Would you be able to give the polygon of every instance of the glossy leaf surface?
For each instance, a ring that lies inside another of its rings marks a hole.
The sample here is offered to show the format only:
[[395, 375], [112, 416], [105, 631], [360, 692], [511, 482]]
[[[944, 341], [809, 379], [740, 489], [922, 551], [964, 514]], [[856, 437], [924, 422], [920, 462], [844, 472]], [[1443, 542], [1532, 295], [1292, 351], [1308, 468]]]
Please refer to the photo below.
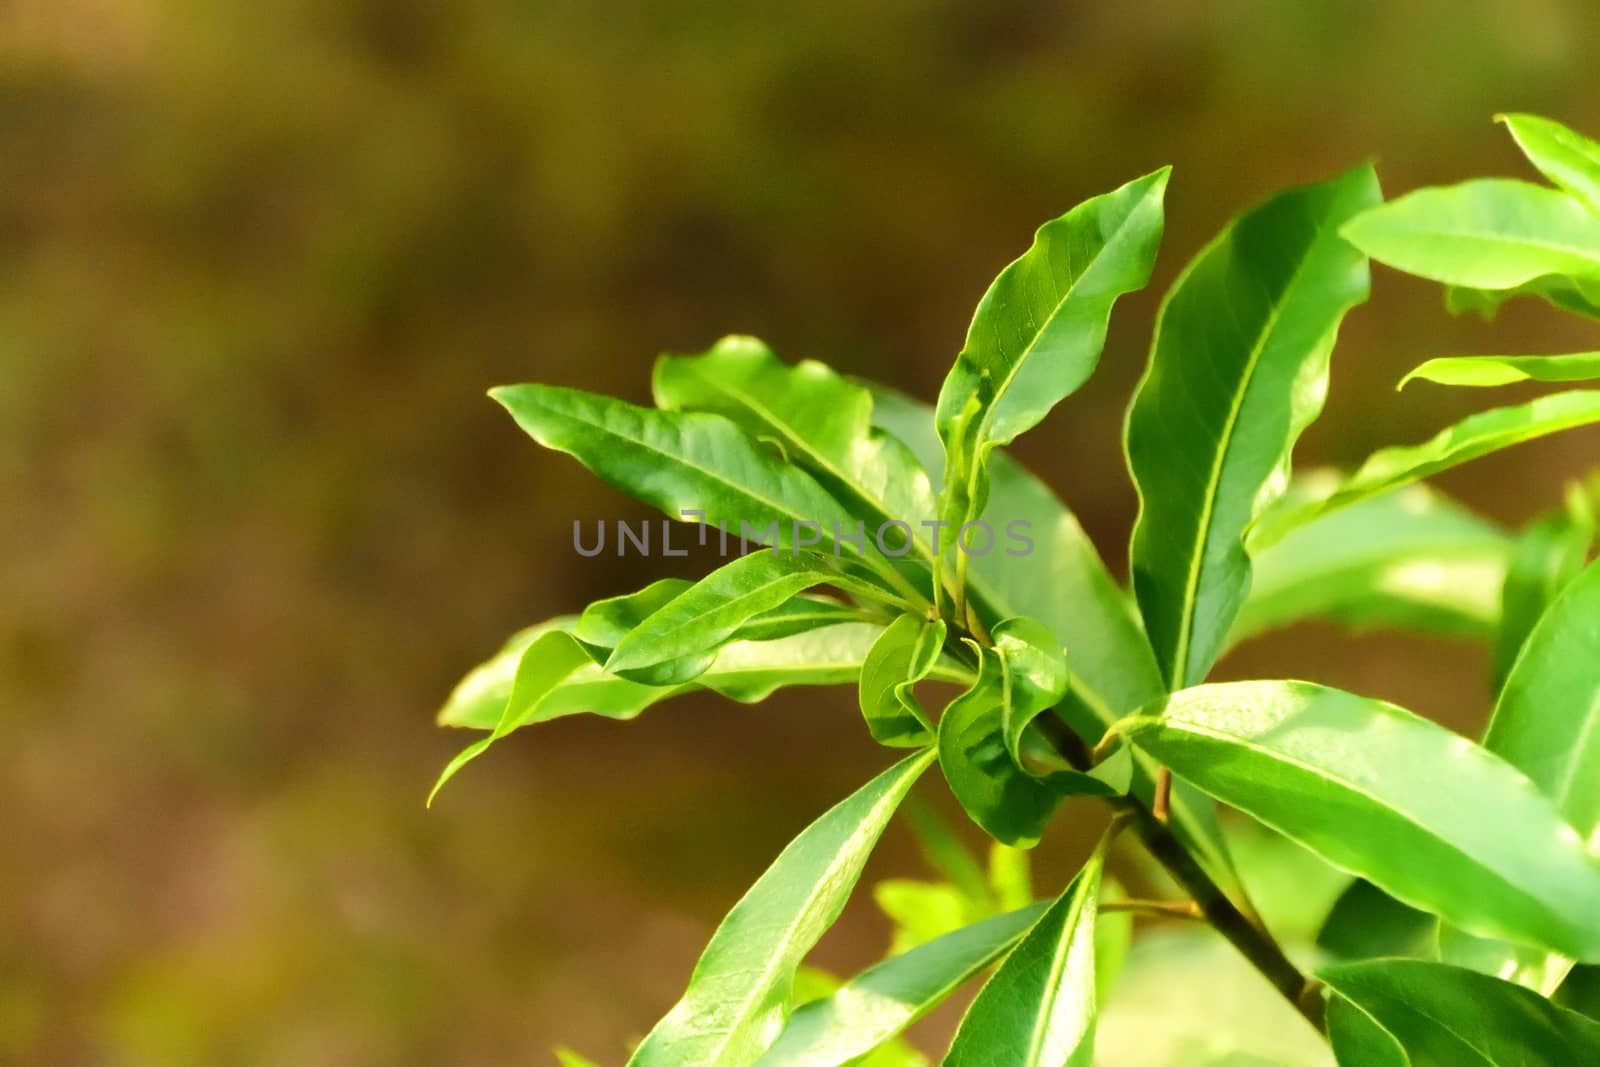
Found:
[[1600, 390], [1575, 390], [1544, 396], [1518, 406], [1493, 409], [1473, 414], [1419, 445], [1388, 448], [1373, 454], [1339, 489], [1319, 502], [1272, 509], [1251, 532], [1251, 547], [1260, 552], [1294, 528], [1320, 515], [1448, 470], [1490, 453], [1564, 430], [1600, 422]]
[[[1355, 629], [1392, 628], [1477, 638], [1491, 637], [1498, 623], [1511, 540], [1502, 531], [1437, 491], [1419, 484], [1382, 494], [1325, 515], [1297, 529], [1253, 559], [1254, 573], [1250, 594], [1229, 638], [1234, 643], [1260, 632], [1310, 618], [1326, 619]], [[1314, 478], [1298, 479], [1286, 500], [1312, 501], [1333, 491], [1339, 482], [1333, 472], [1318, 472]]]
[[697, 964], [684, 996], [645, 1038], [628, 1062], [635, 1067], [694, 1063], [714, 1067], [754, 1064], [784, 1026], [796, 971], [805, 956], [840, 914], [871, 850], [908, 791], [933, 758], [931, 749], [904, 759], [826, 813], [791, 842], [718, 927]]
[[915, 683], [925, 678], [937, 661], [944, 644], [946, 625], [942, 620], [929, 621], [919, 615], [905, 614], [894, 620], [883, 632], [870, 650], [862, 667], [859, 689], [859, 704], [873, 738], [882, 745], [913, 746], [931, 743], [933, 739], [932, 725], [912, 690]]
[[1237, 219], [1190, 264], [1163, 303], [1148, 369], [1129, 413], [1126, 437], [1128, 461], [1142, 502], [1130, 552], [1135, 594], [1168, 689], [1184, 688], [1203, 679], [1218, 655], [1250, 584], [1250, 561], [1241, 539], [1262, 506], [1285, 485], [1293, 443], [1320, 411], [1326, 394], [1328, 359], [1343, 315], [1368, 295], [1366, 259], [1338, 235], [1341, 225], [1381, 199], [1375, 174], [1365, 165], [1330, 181], [1280, 194]]
[[965, 343], [941, 389], [935, 421], [946, 451], [942, 519], [959, 524], [983, 514], [986, 498], [985, 470], [989, 451], [1037, 425], [1052, 408], [1086, 382], [1098, 362], [1115, 300], [1147, 284], [1163, 229], [1163, 197], [1170, 171], [1163, 169], [1085, 202], [1039, 229], [1029, 250], [1002, 270], [977, 306]]
[[1407, 374], [1399, 384], [1400, 389], [1416, 379], [1452, 386], [1493, 387], [1529, 381], [1550, 382], [1571, 382], [1600, 378], [1600, 352], [1581, 352], [1555, 355], [1529, 355], [1525, 356], [1489, 355], [1442, 357], [1428, 360]]
[[1392, 705], [1305, 682], [1237, 682], [1188, 689], [1122, 727], [1129, 737], [1214, 798], [1235, 806], [1406, 903], [1434, 913], [1469, 932], [1537, 945], [1579, 958], [1600, 958], [1600, 866], [1551, 802], [1516, 768], [1443, 728]]
[[[1384, 1029], [1405, 1052], [1412, 1067], [1526, 1067], [1533, 1064], [1574, 1065], [1594, 1062], [1600, 1055], [1600, 1023], [1558, 1006], [1521, 987], [1467, 970], [1418, 960], [1381, 960], [1324, 967], [1318, 974], [1335, 993], [1353, 1003]], [[1375, 1065], [1405, 1060], [1373, 1060]]]
[[1104, 854], [1097, 852], [1067, 889], [1029, 931], [982, 988], [963, 1019], [944, 1062], [947, 1067], [975, 1067], [1000, 1063], [1018, 1067], [1087, 1067], [1091, 1063], [1096, 1012], [1095, 929]]

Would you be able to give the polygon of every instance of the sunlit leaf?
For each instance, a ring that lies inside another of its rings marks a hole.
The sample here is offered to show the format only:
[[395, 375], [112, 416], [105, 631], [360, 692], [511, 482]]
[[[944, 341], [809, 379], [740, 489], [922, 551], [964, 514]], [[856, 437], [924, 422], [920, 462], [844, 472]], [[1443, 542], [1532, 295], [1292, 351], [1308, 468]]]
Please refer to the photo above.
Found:
[[711, 1067], [739, 1067], [756, 1062], [782, 1029], [789, 1010], [794, 975], [802, 960], [840, 914], [870, 852], [904, 796], [933, 759], [932, 749], [904, 759], [822, 816], [793, 841], [729, 913], [713, 935], [694, 970], [682, 999], [652, 1030], [628, 1061], [634, 1067], [679, 1067], [689, 1063]]
[[1538, 170], [1554, 183], [1585, 202], [1594, 210], [1600, 211], [1600, 144], [1553, 120], [1528, 114], [1509, 114], [1497, 117], [1505, 124], [1522, 151]]
[[881, 744], [897, 746], [914, 746], [931, 743], [933, 739], [932, 725], [913, 692], [914, 684], [926, 677], [937, 661], [944, 643], [946, 624], [941, 620], [930, 621], [920, 615], [904, 614], [893, 621], [883, 632], [870, 650], [862, 667], [859, 689], [859, 703], [873, 738]]
[[1428, 360], [1408, 373], [1398, 385], [1403, 389], [1410, 381], [1421, 380], [1452, 386], [1493, 387], [1528, 381], [1551, 382], [1571, 382], [1600, 378], [1600, 351], [1552, 355], [1486, 355], [1441, 357]]
[[1337, 866], [1361, 876], [1408, 904], [1433, 912], [1468, 932], [1531, 944], [1578, 958], [1600, 959], [1600, 866], [1553, 804], [1513, 765], [1435, 724], [1389, 704], [1305, 682], [1242, 682], [1201, 686], [1181, 692], [1121, 728], [1131, 739], [1203, 790], [1296, 840]]
[[1338, 235], [1341, 225], [1382, 198], [1371, 166], [1362, 166], [1328, 182], [1281, 193], [1237, 219], [1188, 266], [1163, 303], [1148, 368], [1129, 413], [1126, 436], [1128, 460], [1142, 503], [1131, 546], [1132, 585], [1169, 690], [1196, 684], [1210, 671], [1249, 589], [1250, 563], [1242, 537], [1260, 510], [1286, 483], [1293, 443], [1324, 406], [1329, 358], [1344, 313], [1367, 298], [1369, 285], [1366, 259]]

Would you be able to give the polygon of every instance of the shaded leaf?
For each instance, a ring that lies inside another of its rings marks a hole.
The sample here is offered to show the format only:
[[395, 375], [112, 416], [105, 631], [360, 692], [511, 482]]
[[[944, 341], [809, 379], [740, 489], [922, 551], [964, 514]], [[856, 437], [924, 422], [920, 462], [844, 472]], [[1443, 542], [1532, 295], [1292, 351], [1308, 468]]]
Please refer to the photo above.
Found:
[[1599, 531], [1593, 504], [1581, 489], [1569, 491], [1566, 506], [1536, 520], [1516, 539], [1502, 590], [1501, 622], [1495, 647], [1494, 678], [1496, 693], [1501, 690], [1532, 629], [1558, 594], [1583, 568]]
[[1326, 1011], [1326, 1026], [1331, 1044], [1341, 1067], [1412, 1067], [1409, 1058], [1390, 1034], [1363, 1010], [1344, 998], [1333, 995], [1329, 1000]]
[[1305, 682], [1241, 682], [1194, 687], [1124, 724], [1125, 734], [1195, 785], [1303, 844], [1334, 864], [1368, 879], [1402, 901], [1439, 915], [1469, 932], [1532, 944], [1579, 958], [1600, 959], [1600, 867], [1553, 805], [1512, 765], [1437, 725], [1392, 705]]
[[1371, 166], [1362, 166], [1330, 181], [1281, 193], [1238, 218], [1188, 266], [1163, 303], [1148, 368], [1128, 416], [1126, 438], [1128, 461], [1142, 503], [1131, 546], [1132, 585], [1168, 689], [1182, 688], [1202, 680], [1216, 659], [1250, 585], [1250, 564], [1242, 536], [1262, 507], [1284, 487], [1294, 443], [1303, 429], [1320, 413], [1326, 394], [1328, 360], [1343, 315], [1368, 297], [1369, 281], [1365, 258], [1339, 236], [1339, 226], [1382, 198]]
[[1104, 850], [1095, 853], [1069, 887], [1027, 933], [977, 995], [963, 1019], [944, 1062], [947, 1067], [1003, 1063], [1013, 1067], [1088, 1067], [1092, 1059], [1096, 1008], [1095, 963], [1095, 928]]
[[1046, 904], [1032, 905], [955, 930], [867, 969], [826, 999], [807, 1004], [795, 1012], [777, 1041], [760, 1060], [761, 1067], [837, 1067], [851, 1062], [894, 1037], [1011, 948], [1045, 912]]
[[1551, 382], [1570, 382], [1600, 378], [1600, 351], [1553, 355], [1486, 355], [1443, 357], [1428, 360], [1407, 374], [1398, 385], [1402, 389], [1413, 380], [1422, 380], [1451, 386], [1492, 387], [1528, 381]]
[[1537, 296], [1559, 309], [1590, 318], [1600, 318], [1600, 293], [1594, 293], [1595, 286], [1591, 283], [1585, 283], [1591, 295], [1587, 295], [1574, 280], [1553, 276], [1547, 276], [1512, 288], [1500, 290], [1484, 290], [1453, 286], [1446, 288], [1445, 301], [1447, 310], [1452, 314], [1475, 313], [1486, 319], [1493, 319], [1504, 302], [1521, 296]]
[[[1501, 589], [1506, 573], [1510, 539], [1493, 525], [1426, 485], [1416, 484], [1370, 498], [1308, 522], [1253, 558], [1254, 577], [1249, 597], [1233, 627], [1230, 642], [1305, 619], [1320, 618], [1357, 629], [1385, 627], [1478, 638], [1491, 637], [1500, 618]], [[1315, 478], [1299, 480], [1285, 501], [1305, 502], [1329, 495], [1339, 483], [1333, 472], [1319, 472]]]
[[1438, 921], [1430, 914], [1402, 903], [1364, 879], [1357, 878], [1351, 883], [1335, 902], [1316, 937], [1316, 945], [1334, 958], [1355, 960], [1379, 957], [1406, 957], [1429, 958], [1436, 955], [1435, 935]]
[[840, 914], [870, 852], [904, 796], [934, 757], [931, 749], [902, 760], [823, 815], [792, 842], [730, 912], [713, 935], [694, 970], [684, 996], [645, 1038], [628, 1062], [636, 1067], [693, 1063], [721, 1067], [754, 1063], [780, 1032], [788, 1012], [795, 973], [802, 960]]
[[1569, 194], [1522, 181], [1507, 179], [1480, 179], [1452, 186], [1421, 189], [1365, 212], [1343, 228], [1345, 237], [1374, 259], [1401, 270], [1450, 285], [1487, 290], [1512, 289], [1552, 274], [1583, 280], [1600, 279], [1600, 217]]
[[1572, 1065], [1595, 1062], [1600, 1053], [1600, 1023], [1555, 1005], [1524, 988], [1468, 970], [1417, 960], [1385, 960], [1329, 966], [1318, 973], [1331, 989], [1363, 1011], [1404, 1049], [1413, 1067], [1524, 1067], [1529, 1064]]

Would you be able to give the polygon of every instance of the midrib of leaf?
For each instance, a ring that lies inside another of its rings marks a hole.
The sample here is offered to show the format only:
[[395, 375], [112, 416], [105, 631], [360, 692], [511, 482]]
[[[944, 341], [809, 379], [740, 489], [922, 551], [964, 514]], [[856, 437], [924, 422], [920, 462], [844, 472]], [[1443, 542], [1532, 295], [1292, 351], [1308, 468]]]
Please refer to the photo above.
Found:
[[[989, 428], [1002, 401], [1022, 367], [1032, 356], [1044, 334], [1062, 313], [1067, 303], [1075, 293], [1082, 280], [1099, 261], [1124, 239], [1132, 218], [1145, 201], [1143, 196], [1126, 215], [1116, 229], [1073, 280], [1064, 294], [1060, 294], [1053, 274], [1047, 270], [1054, 296], [1054, 308], [1037, 328], [1016, 359], [1011, 362], [1008, 372], [993, 393], [993, 399], [984, 412], [974, 437], [978, 443], [987, 439]], [[972, 501], [984, 461], [981, 455], [974, 449], [967, 474], [966, 499]], [[1072, 248], [1069, 240], [1067, 244], [1067, 271], [1071, 273]]]
[[1563, 765], [1561, 774], [1554, 788], [1554, 798], [1564, 811], [1567, 802], [1571, 795], [1577, 774], [1590, 756], [1590, 744], [1596, 729], [1596, 720], [1600, 718], [1600, 689], [1597, 689], [1591, 698], [1584, 721], [1577, 736], [1568, 751], [1570, 758]]
[[[541, 404], [546, 410], [587, 427], [624, 440], [681, 468], [698, 473], [724, 486], [737, 495], [766, 506], [793, 519], [809, 520], [795, 510], [790, 503], [772, 499], [752, 490], [743, 484], [731, 481], [714, 470], [689, 461], [681, 455], [664, 450], [645, 440], [578, 414]], [[702, 413], [703, 418], [722, 418], [726, 417]], [[736, 429], [731, 420], [725, 420]]]
[[[893, 518], [904, 518], [889, 514], [886, 502], [872, 495], [805, 439], [794, 432], [791, 426], [781, 420], [779, 416], [755, 397], [735, 386], [712, 380], [697, 368], [695, 372], [712, 388], [748, 407], [775, 432], [781, 435], [831, 476], [848, 487], [863, 502], [874, 508], [879, 514]], [[914, 535], [910, 540], [924, 560], [931, 561], [933, 557], [930, 548]]]
[[1040, 1011], [1036, 1014], [1030, 1036], [1026, 1064], [1030, 1067], [1037, 1067], [1042, 1061], [1042, 1052], [1048, 1027], [1047, 1022], [1053, 1014], [1054, 1007], [1061, 994], [1061, 978], [1065, 970], [1077, 924], [1081, 917], [1088, 898], [1087, 886], [1078, 886], [1076, 892], [1076, 899], [1063, 924], [1063, 936], [1058, 939], [1056, 950], [1052, 955], [1048, 988], [1050, 992]]
[[[768, 955], [764, 965], [755, 972], [759, 980], [748, 985], [749, 995], [736, 1002], [738, 1012], [732, 1025], [719, 1032], [725, 1039], [715, 1047], [708, 1064], [716, 1064], [732, 1042], [735, 1033], [753, 1017], [752, 1008], [765, 999], [761, 992], [770, 997], [774, 976], [781, 970], [780, 961], [784, 960], [795, 941], [795, 932], [800, 923], [789, 923], [774, 950]], [[868, 818], [862, 818], [824, 870], [825, 877], [817, 879], [811, 892], [807, 897], [801, 915], [809, 916], [819, 894], [819, 888], [833, 885], [840, 870], [848, 865], [847, 857], [852, 856], [860, 841], [873, 835], [863, 832], [866, 825], [877, 823], [879, 814], [884, 807], [893, 808], [899, 804], [902, 779], [897, 779], [895, 785], [868, 809]], [[926, 768], [932, 751], [926, 748], [914, 765], [905, 771], [914, 780]]]
[[[1168, 728], [1178, 723], [1186, 731], [1219, 741], [1234, 744], [1263, 756], [1274, 762], [1287, 764], [1311, 775], [1342, 786], [1386, 811], [1392, 812], [1424, 835], [1445, 846], [1453, 853], [1469, 860], [1479, 869], [1520, 899], [1531, 901], [1540, 913], [1555, 919], [1564, 927], [1569, 924], [1557, 914], [1550, 912], [1541, 901], [1461, 849], [1419, 820], [1419, 816], [1403, 808], [1395, 806], [1373, 793], [1366, 787], [1338, 774], [1273, 749], [1267, 748], [1241, 736], [1201, 726], [1189, 720], [1157, 718], [1145, 719]], [[1432, 911], [1431, 906], [1404, 897], [1398, 894], [1391, 895], [1423, 911]], [[1287, 835], [1288, 831], [1269, 818], [1257, 816], [1259, 821]], [[1363, 876], [1362, 872], [1351, 870], [1330, 859], [1329, 862], [1354, 875]]]
[[[815, 578], [818, 585], [828, 581], [828, 574], [818, 569], [806, 571], [798, 571], [772, 577], [736, 595], [719, 601], [680, 621], [674, 629], [681, 629], [695, 625], [758, 596], [773, 587], [785, 585], [801, 577]], [[626, 636], [616, 647], [620, 648], [628, 641]], [[616, 648], [609, 659], [616, 660]], [[670, 603], [661, 610], [672, 607]]]
[[[1184, 686], [1187, 680], [1189, 655], [1200, 574], [1215, 514], [1216, 498], [1242, 406], [1265, 348], [1276, 329], [1283, 310], [1296, 290], [1306, 265], [1310, 262], [1322, 235], [1323, 227], [1319, 226], [1306, 254], [1296, 266], [1279, 299], [1275, 302], [1251, 352], [1239, 385], [1230, 400], [1230, 409], [1218, 442], [1217, 454], [1206, 483], [1201, 516], [1189, 563], [1182, 609], [1182, 622], [1169, 687], [1175, 690]], [[1234, 231], [1231, 226], [1224, 239]]]

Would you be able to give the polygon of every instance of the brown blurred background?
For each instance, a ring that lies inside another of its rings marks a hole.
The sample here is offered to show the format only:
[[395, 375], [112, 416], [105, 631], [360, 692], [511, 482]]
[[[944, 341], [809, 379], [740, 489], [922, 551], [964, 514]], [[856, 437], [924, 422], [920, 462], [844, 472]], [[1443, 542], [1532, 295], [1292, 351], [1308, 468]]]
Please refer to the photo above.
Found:
[[[814, 691], [755, 708], [685, 699], [628, 724], [572, 718], [515, 736], [422, 809], [427, 785], [464, 739], [430, 722], [452, 682], [516, 627], [646, 582], [660, 561], [574, 559], [570, 519], [643, 515], [565, 458], [535, 449], [482, 394], [490, 384], [535, 379], [647, 398], [651, 358], [738, 331], [932, 398], [983, 287], [1047, 216], [1164, 162], [1176, 165], [1156, 286], [1120, 306], [1099, 376], [1018, 450], [1064, 493], [1119, 570], [1135, 503], [1118, 455], [1121, 412], [1141, 366], [1158, 293], [1225, 218], [1270, 190], [1376, 156], [1389, 191], [1483, 173], [1527, 174], [1491, 113], [1535, 109], [1600, 132], [1600, 21], [1591, 0], [1145, 3], [581, 3], [558, 0], [277, 0], [12, 0], [0, 6], [0, 1063], [35, 1064], [540, 1064], [559, 1040], [612, 1063], [676, 996], [712, 925], [791, 834], [890, 758], [867, 741], [848, 691]], [[1302, 458], [1349, 463], [1378, 445], [1418, 439], [1487, 398], [1393, 381], [1429, 354], [1594, 348], [1594, 331], [1538, 306], [1511, 306], [1495, 325], [1447, 318], [1437, 290], [1379, 270], [1374, 301], [1353, 317], [1336, 356], [1331, 414], [1308, 435]], [[1335, 680], [1474, 728], [1484, 714], [1482, 653], [1443, 642], [1348, 636], [1314, 627], [1245, 648], [1223, 670]], [[1480, 463], [1445, 483], [1487, 513], [1514, 524], [1548, 504], [1600, 442], [1580, 433]], [[875, 957], [885, 936], [867, 903], [828, 945], [841, 965]], [[873, 873], [918, 871], [909, 838], [894, 831]]]

